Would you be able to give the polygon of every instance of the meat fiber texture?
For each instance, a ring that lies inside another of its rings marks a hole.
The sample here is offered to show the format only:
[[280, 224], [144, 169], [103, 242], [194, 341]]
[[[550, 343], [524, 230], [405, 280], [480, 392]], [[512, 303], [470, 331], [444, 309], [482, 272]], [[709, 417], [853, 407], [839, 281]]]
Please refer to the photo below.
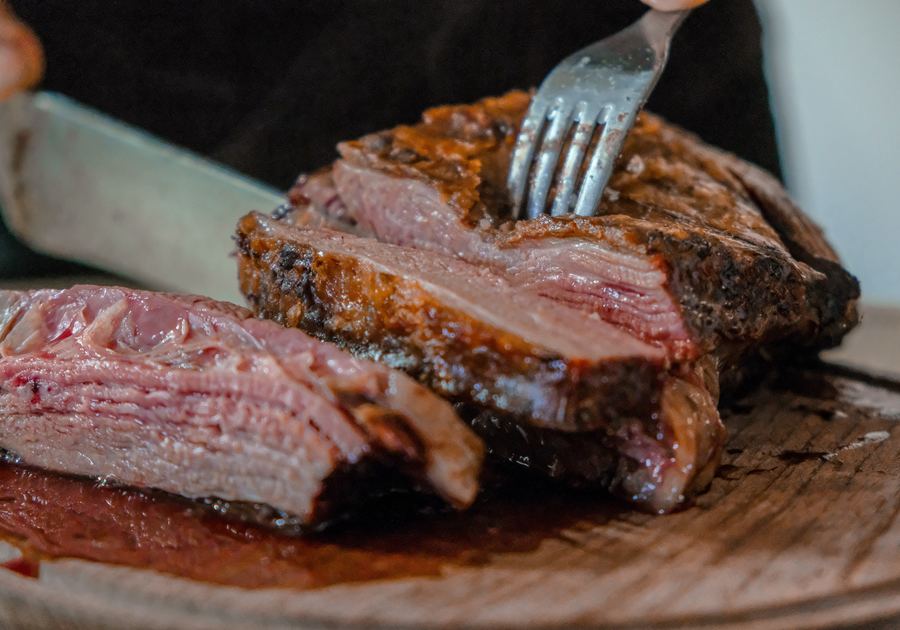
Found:
[[504, 183], [517, 131], [530, 99], [523, 91], [470, 104], [429, 109], [418, 125], [402, 126], [339, 145], [340, 158], [330, 168], [301, 178], [272, 218], [254, 213], [240, 221], [237, 239], [242, 290], [257, 313], [338, 342], [356, 354], [403, 369], [455, 403], [485, 440], [494, 455], [576, 483], [596, 483], [654, 511], [671, 510], [709, 483], [718, 461], [725, 434], [716, 409], [720, 385], [733, 385], [750, 362], [810, 352], [836, 344], [856, 322], [857, 281], [845, 271], [821, 232], [792, 202], [772, 176], [645, 113], [632, 131], [595, 217], [546, 217], [512, 222]]
[[109, 287], [78, 286], [68, 290], [0, 291], [0, 447], [21, 463], [45, 469], [215, 501], [217, 507], [255, 508], [308, 527], [341, 513], [349, 504], [384, 489], [398, 478], [408, 486], [427, 488], [462, 508], [476, 497], [483, 445], [447, 403], [403, 374], [372, 362], [354, 358], [334, 346], [271, 322], [254, 319], [247, 309], [198, 297], [180, 296]]

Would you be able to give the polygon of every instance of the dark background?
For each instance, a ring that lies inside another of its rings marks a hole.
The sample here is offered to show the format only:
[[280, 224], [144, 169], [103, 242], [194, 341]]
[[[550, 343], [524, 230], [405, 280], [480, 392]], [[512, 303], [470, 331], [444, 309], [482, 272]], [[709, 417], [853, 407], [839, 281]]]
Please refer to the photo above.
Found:
[[[13, 7], [41, 38], [47, 54], [47, 73], [42, 88], [60, 92], [283, 189], [300, 173], [333, 160], [335, 142], [402, 122], [413, 122], [424, 108], [435, 104], [470, 101], [517, 87], [534, 87], [561, 58], [631, 23], [646, 9], [638, 0], [343, 0], [315, 1], [279, 0], [13, 0]], [[669, 65], [648, 107], [711, 141], [775, 172], [780, 172], [761, 59], [760, 24], [751, 0], [713, 0], [687, 20], [674, 42]], [[48, 264], [15, 248], [0, 234], [0, 274], [44, 273]]]

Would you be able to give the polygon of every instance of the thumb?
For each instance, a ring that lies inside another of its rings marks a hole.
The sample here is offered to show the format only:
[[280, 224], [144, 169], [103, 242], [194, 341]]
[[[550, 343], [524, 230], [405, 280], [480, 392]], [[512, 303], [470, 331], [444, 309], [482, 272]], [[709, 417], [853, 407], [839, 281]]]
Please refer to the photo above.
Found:
[[18, 20], [4, 1], [0, 0], [0, 100], [4, 100], [19, 91], [29, 88], [38, 82], [43, 74], [44, 64], [43, 52], [38, 39], [30, 29]]
[[690, 9], [705, 3], [709, 0], [641, 0], [646, 4], [655, 9], [663, 11], [674, 11]]

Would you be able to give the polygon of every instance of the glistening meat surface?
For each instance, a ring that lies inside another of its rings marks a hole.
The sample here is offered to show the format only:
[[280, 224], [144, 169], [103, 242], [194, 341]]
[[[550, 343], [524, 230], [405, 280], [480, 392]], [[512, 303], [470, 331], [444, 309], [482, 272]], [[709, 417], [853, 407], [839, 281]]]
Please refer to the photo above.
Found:
[[[735, 383], [749, 362], [812, 352], [835, 344], [855, 324], [858, 288], [818, 229], [790, 200], [773, 177], [645, 113], [634, 126], [596, 218], [550, 217], [512, 222], [504, 183], [517, 130], [529, 102], [527, 93], [515, 92], [473, 104], [429, 109], [417, 125], [405, 125], [339, 145], [341, 157], [329, 168], [299, 180], [272, 221], [253, 214], [240, 222], [238, 238], [242, 288], [256, 312], [342, 343], [353, 352], [400, 367], [456, 403], [497, 456], [562, 478], [599, 483], [654, 509], [670, 509], [709, 482], [724, 436], [716, 410], [720, 382]], [[534, 379], [534, 368], [541, 363], [560, 366], [556, 379]], [[546, 409], [578, 409], [555, 425], [547, 422]], [[528, 338], [528, 360], [516, 362], [497, 350], [521, 349]], [[524, 335], [517, 323], [530, 318], [541, 334]], [[535, 405], [529, 407], [523, 383], [536, 383]], [[605, 374], [601, 388], [590, 383], [590, 375]], [[595, 344], [606, 348], [583, 362]], [[339, 241], [332, 229], [349, 234]]]
[[252, 318], [246, 309], [197, 297], [160, 294], [118, 288], [82, 286], [60, 291], [0, 292], [0, 446], [23, 463], [55, 471], [101, 478], [134, 486], [151, 487], [186, 496], [270, 506], [306, 525], [330, 517], [341, 507], [402, 477], [415, 485], [430, 488], [457, 506], [469, 505], [476, 493], [483, 445], [457, 417], [450, 405], [402, 374], [349, 355], [304, 333]]
[[[352, 347], [382, 347], [382, 361], [409, 369], [414, 356], [419, 364], [416, 373], [428, 372], [428, 386], [451, 398], [465, 391], [489, 408], [551, 429], [578, 430], [597, 428], [597, 411], [629, 417], [650, 410], [659, 374], [666, 368], [664, 351], [634, 338], [600, 320], [519, 291], [501, 276], [458, 260], [358, 238], [327, 229], [295, 229], [253, 213], [240, 223], [239, 249], [246, 263], [241, 287], [260, 313], [286, 324], [325, 334], [340, 329], [342, 341]], [[254, 270], [273, 270], [265, 275]]]
[[[399, 127], [339, 145], [341, 157], [328, 172], [310, 178], [293, 190], [293, 201], [307, 200], [318, 210], [382, 241], [440, 252], [508, 272], [513, 282], [601, 317], [667, 349], [675, 360], [689, 360], [713, 351], [738, 357], [745, 348], [785, 340], [804, 348], [832, 345], [856, 322], [855, 301], [859, 290], [815, 225], [794, 206], [777, 182], [765, 172], [711, 147], [649, 114], [643, 114], [630, 135], [596, 218], [555, 217], [509, 223], [504, 181], [517, 128], [528, 104], [528, 94], [515, 92], [469, 105], [441, 107], [427, 111], [419, 125]], [[287, 213], [288, 220], [310, 213]]]
[[702, 486], [716, 464], [723, 435], [715, 404], [715, 376], [671, 367], [663, 349], [635, 338], [604, 321], [512, 285], [505, 276], [439, 254], [385, 244], [324, 228], [290, 226], [253, 212], [241, 221], [238, 234], [241, 288], [259, 314], [338, 342], [357, 354], [404, 370], [457, 404], [495, 451], [512, 461], [538, 466], [552, 476], [601, 484], [655, 510], [672, 509], [696, 486]]

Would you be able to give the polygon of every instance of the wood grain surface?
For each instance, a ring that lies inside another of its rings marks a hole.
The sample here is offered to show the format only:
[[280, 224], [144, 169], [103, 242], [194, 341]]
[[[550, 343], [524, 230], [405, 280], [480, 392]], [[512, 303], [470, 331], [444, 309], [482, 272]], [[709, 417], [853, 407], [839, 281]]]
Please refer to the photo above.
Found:
[[[246, 590], [191, 581], [162, 573], [74, 560], [44, 562], [39, 580], [0, 570], [0, 626], [18, 628], [321, 628], [330, 627], [517, 628], [602, 627], [633, 628], [711, 627], [715, 628], [900, 627], [900, 383], [885, 373], [900, 373], [900, 309], [869, 309], [863, 325], [844, 349], [827, 357], [833, 364], [772, 374], [768, 385], [750, 394], [724, 412], [730, 436], [724, 462], [709, 492], [684, 512], [662, 517], [636, 513], [599, 497], [597, 508], [526, 544], [508, 550], [490, 540], [500, 534], [485, 517], [472, 517], [472, 545], [484, 548], [481, 562], [468, 566], [449, 562], [433, 575], [353, 581], [304, 590]], [[527, 529], [528, 515], [523, 514], [520, 527]], [[874, 366], [875, 375], [857, 370]]]

